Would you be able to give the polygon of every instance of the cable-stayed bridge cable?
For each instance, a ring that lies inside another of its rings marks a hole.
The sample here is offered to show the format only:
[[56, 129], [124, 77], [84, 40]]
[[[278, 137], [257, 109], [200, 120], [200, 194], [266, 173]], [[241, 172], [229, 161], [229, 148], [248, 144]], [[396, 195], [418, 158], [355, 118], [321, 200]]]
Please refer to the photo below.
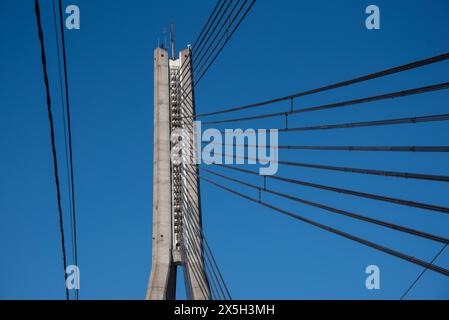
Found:
[[411, 124], [423, 123], [432, 122], [445, 121], [449, 120], [449, 114], [437, 114], [439, 115], [420, 116], [404, 118], [391, 119], [370, 121], [358, 122], [345, 123], [333, 124], [326, 124], [322, 125], [310, 126], [291, 128], [282, 128], [278, 129], [278, 132], [285, 132], [306, 131], [323, 130], [344, 129], [348, 129], [365, 127], [384, 126], [390, 125]]
[[[289, 161], [272, 160], [271, 163], [288, 166], [322, 170], [361, 174], [400, 178], [444, 182], [449, 182], [449, 176], [428, 174], [407, 172], [367, 169], [361, 168], [345, 167], [325, 165], [305, 163]], [[231, 155], [223, 154], [215, 151], [215, 155], [219, 156], [223, 156], [226, 158], [239, 159], [257, 162], [256, 158], [247, 156]], [[268, 163], [268, 159], [258, 159]], [[250, 145], [249, 148], [257, 149]], [[427, 147], [430, 148], [436, 148], [438, 147]], [[270, 148], [276, 149], [276, 147], [272, 147]], [[448, 150], [444, 152], [449, 152], [449, 146]], [[443, 152], [439, 148], [439, 152]], [[236, 147], [241, 146], [237, 144]], [[431, 149], [435, 152], [435, 149]]]
[[[439, 212], [449, 214], [449, 208], [442, 206], [434, 205], [425, 203], [402, 199], [396, 198], [353, 190], [341, 188], [334, 187], [326, 185], [318, 184], [295, 179], [288, 178], [277, 176], [266, 176], [266, 179], [276, 180], [292, 184], [324, 190], [363, 198], [385, 202], [392, 203], [403, 206], [407, 206], [416, 208], [425, 209], [431, 211]], [[256, 172], [227, 165], [215, 164], [218, 166], [232, 170], [238, 171], [249, 174], [256, 175], [260, 175]]]
[[[193, 87], [197, 86], [204, 76], [216, 60], [226, 45], [230, 40], [237, 30], [253, 6], [255, 4], [256, 0], [252, 0], [250, 4], [239, 20], [234, 28], [228, 36], [222, 45], [218, 50], [214, 56], [202, 73], [201, 70], [198, 71], [199, 75], [198, 77], [195, 76], [194, 82], [192, 87]], [[240, 9], [238, 13], [239, 15], [240, 11]], [[233, 22], [232, 20], [231, 25]]]
[[276, 103], [310, 95], [344, 87], [358, 83], [361, 83], [367, 81], [410, 70], [444, 61], [449, 59], [449, 52], [436, 56], [420, 60], [403, 65], [384, 70], [348, 80], [310, 90], [297, 93], [282, 97], [237, 107], [229, 108], [218, 111], [203, 113], [196, 115], [197, 118], [239, 111], [268, 105]]
[[277, 207], [255, 198], [243, 194], [204, 177], [200, 176], [199, 178], [221, 189], [250, 201], [288, 216], [318, 228], [359, 243], [377, 250], [407, 261], [414, 264], [422, 266], [441, 274], [449, 277], [449, 270], [417, 258], [378, 244], [335, 228], [330, 227], [299, 215], [290, 211]]
[[296, 115], [301, 113], [318, 111], [331, 109], [351, 106], [385, 100], [426, 93], [449, 89], [449, 81], [428, 86], [410, 89], [394, 92], [373, 96], [327, 104], [299, 109], [282, 112], [269, 113], [267, 114], [252, 116], [241, 117], [219, 120], [215, 121], [203, 122], [203, 125], [219, 124], [243, 121], [255, 120], [279, 117], [292, 115]]
[[229, 181], [263, 192], [271, 194], [300, 203], [338, 214], [369, 223], [377, 225], [397, 231], [405, 233], [445, 244], [449, 244], [449, 239], [445, 237], [432, 234], [422, 231], [406, 227], [380, 220], [368, 217], [362, 215], [339, 209], [316, 202], [310, 201], [273, 190], [266, 187], [267, 186], [262, 187], [237, 179], [203, 168], [201, 170], [208, 173]]

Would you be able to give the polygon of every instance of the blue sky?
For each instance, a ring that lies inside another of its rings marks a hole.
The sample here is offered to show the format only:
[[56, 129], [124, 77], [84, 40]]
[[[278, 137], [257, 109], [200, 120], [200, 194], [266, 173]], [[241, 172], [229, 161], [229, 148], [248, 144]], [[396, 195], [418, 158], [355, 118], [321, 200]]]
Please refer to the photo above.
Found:
[[[66, 4], [77, 4], [81, 11], [81, 30], [66, 32], [72, 114], [78, 229], [78, 243], [82, 299], [140, 299], [144, 297], [151, 265], [153, 91], [152, 50], [163, 37], [162, 28], [174, 20], [178, 50], [193, 42], [215, 3], [208, 1], [133, 1], [77, 0]], [[198, 112], [213, 111], [301, 91], [447, 52], [449, 32], [447, 1], [316, 1], [264, 1], [260, 0], [196, 91]], [[39, 44], [32, 0], [0, 0], [1, 73], [0, 79], [0, 299], [64, 299], [64, 291], [56, 200]], [[234, 298], [253, 299], [398, 299], [422, 268], [283, 216], [202, 183], [203, 216], [205, 232]], [[426, 124], [303, 133], [280, 134], [280, 144], [329, 145], [449, 145], [448, 123]], [[449, 202], [449, 188], [446, 183], [428, 182], [281, 167], [278, 174], [314, 182], [447, 206]], [[271, 183], [277, 190], [370, 216], [449, 237], [449, 219], [447, 215], [278, 183]], [[448, 154], [320, 152], [316, 151], [283, 151], [279, 158], [312, 163], [449, 175]], [[447, 113], [448, 91], [374, 103], [358, 107], [310, 113], [292, 118], [291, 125], [322, 124]], [[332, 215], [314, 208], [267, 197], [267, 201], [319, 221], [429, 261], [441, 248], [440, 244]], [[444, 62], [417, 70], [302, 99], [298, 105], [307, 106], [445, 82], [449, 73], [449, 62]], [[41, 0], [52, 98], [55, 113], [60, 164], [64, 168], [62, 113], [60, 102], [56, 49], [51, 0]], [[449, 279], [429, 270], [408, 297], [418, 299], [449, 299]], [[365, 7], [375, 3], [381, 8], [381, 31], [368, 31], [365, 27]], [[379, 265], [381, 272], [381, 291], [368, 291], [365, 287], [365, 267], [372, 264]], [[284, 126], [282, 121], [266, 120], [236, 124], [244, 128], [275, 128]], [[239, 114], [256, 114], [285, 108], [284, 103]], [[449, 249], [435, 262], [449, 269]], [[65, 218], [68, 223], [67, 193], [63, 193]], [[66, 175], [61, 172], [65, 192]], [[253, 177], [234, 175], [257, 182]]]

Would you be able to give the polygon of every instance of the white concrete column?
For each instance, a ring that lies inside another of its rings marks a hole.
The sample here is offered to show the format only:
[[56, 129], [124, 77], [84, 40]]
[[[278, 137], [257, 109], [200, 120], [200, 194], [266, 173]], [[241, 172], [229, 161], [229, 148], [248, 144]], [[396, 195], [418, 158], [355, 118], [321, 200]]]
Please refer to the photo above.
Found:
[[150, 279], [147, 290], [146, 299], [153, 300], [175, 299], [176, 275], [176, 267], [172, 262], [172, 228], [171, 205], [170, 146], [169, 86], [169, 59], [167, 51], [163, 49], [158, 48], [154, 50], [154, 128], [153, 183], [153, 221], [152, 244], [152, 266]]

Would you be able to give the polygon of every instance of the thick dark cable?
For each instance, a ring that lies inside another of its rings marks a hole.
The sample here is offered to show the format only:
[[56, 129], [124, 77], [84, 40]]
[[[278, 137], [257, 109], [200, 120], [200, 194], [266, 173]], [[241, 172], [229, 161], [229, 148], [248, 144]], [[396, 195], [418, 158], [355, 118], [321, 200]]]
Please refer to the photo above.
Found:
[[[230, 12], [226, 18], [219, 31], [215, 35], [214, 39], [210, 43], [206, 51], [200, 58], [195, 55], [195, 60], [192, 64], [192, 72], [194, 69], [198, 69], [198, 65], [195, 65], [202, 62], [207, 53], [210, 52], [207, 56], [206, 60], [203, 64], [199, 66], [200, 72], [204, 68], [205, 64], [209, 61], [209, 59], [213, 54], [222, 41], [224, 37], [228, 32], [235, 20], [238, 16], [247, 2], [249, 0], [244, 0], [244, 3], [241, 5], [239, 10], [232, 20], [232, 21], [228, 27], [220, 38], [218, 42], [214, 47], [211, 52], [209, 50], [213, 43], [215, 43], [216, 39], [220, 34], [223, 28], [227, 23], [227, 22], [232, 15], [235, 10], [238, 6], [241, 0], [237, 0], [235, 5]], [[186, 85], [190, 86], [191, 84], [192, 88], [186, 95], [188, 96], [195, 85], [194, 82], [194, 78], [197, 76], [192, 73], [192, 77], [186, 81], [189, 81]], [[225, 11], [227, 11], [232, 2], [233, 1], [229, 1]], [[219, 22], [218, 22], [213, 31], [213, 34], [218, 26]], [[186, 70], [183, 70], [181, 76], [183, 75]], [[224, 14], [223, 14], [219, 21], [223, 18]], [[205, 44], [203, 48], [207, 45]], [[195, 62], [199, 61], [198, 63]]]
[[449, 82], [445, 82], [429, 86], [405, 90], [358, 99], [350, 100], [334, 103], [311, 107], [283, 112], [278, 112], [261, 115], [244, 117], [226, 119], [217, 121], [203, 122], [203, 125], [218, 124], [241, 121], [245, 121], [263, 119], [284, 116], [295, 115], [301, 113], [318, 111], [361, 104], [390, 99], [420, 94], [449, 89]]
[[440, 121], [445, 121], [449, 120], [449, 114], [439, 114], [441, 115], [436, 115], [416, 117], [393, 119], [371, 121], [359, 122], [347, 123], [335, 124], [331, 124], [312, 126], [292, 128], [278, 129], [278, 132], [310, 131], [319, 130], [345, 129], [365, 127], [380, 126], [392, 125], [405, 124], [411, 124], [431, 122]]
[[[441, 153], [445, 152], [449, 152], [449, 146], [303, 146], [284, 145], [280, 146], [271, 146], [268, 148], [283, 150], [301, 150], [324, 151], [347, 151], [376, 152], [437, 152]], [[258, 146], [254, 145], [231, 144], [213, 143], [214, 144], [222, 146], [230, 146], [250, 148], [258, 148]], [[202, 144], [210, 144], [207, 142], [202, 142]]]
[[[217, 9], [219, 5], [222, 0], [219, 0], [216, 5], [213, 11], [209, 17], [207, 22], [205, 26], [204, 25], [203, 30], [207, 27], [206, 31], [203, 35], [201, 40], [198, 46], [194, 45], [191, 52], [192, 54], [192, 58], [195, 54], [195, 60], [196, 58], [197, 53], [196, 51], [203, 47], [202, 45], [204, 41], [208, 34], [211, 34], [210, 30], [215, 23], [216, 20], [220, 14], [223, 8], [227, 1], [223, 1], [217, 12]], [[183, 76], [186, 70], [184, 67], [185, 61], [184, 62], [179, 70], [178, 76], [181, 77]], [[212, 32], [212, 34], [217, 26], [216, 24]], [[213, 15], [213, 20], [209, 25], [209, 23], [212, 18]], [[196, 44], [199, 40], [199, 37], [195, 42]]]
[[[359, 122], [345, 123], [310, 126], [291, 128], [285, 128], [275, 129], [279, 132], [283, 132], [308, 131], [326, 130], [341, 129], [347, 129], [367, 127], [380, 126], [394, 125], [407, 124], [412, 124], [432, 122], [445, 121], [449, 120], [449, 114], [439, 114], [441, 115], [436, 115], [417, 117], [402, 118]], [[224, 130], [220, 130], [221, 135], [226, 133], [226, 129]]]
[[200, 38], [202, 39], [199, 45], [201, 45], [202, 41], [204, 41], [204, 39], [203, 34], [206, 33], [207, 35], [208, 31], [207, 32], [206, 29], [209, 30], [209, 24], [211, 21], [217, 10], [219, 5], [222, 0], [218, 0], [213, 10], [209, 16], [199, 35], [196, 40], [192, 47], [192, 49], [195, 49], [198, 43], [199, 40], [200, 42]]
[[50, 127], [50, 131], [52, 150], [53, 162], [57, 196], [57, 202], [59, 217], [59, 222], [61, 241], [63, 261], [64, 273], [64, 282], [66, 297], [67, 300], [69, 300], [69, 293], [68, 289], [66, 285], [66, 279], [67, 261], [66, 254], [65, 241], [63, 217], [61, 201], [61, 197], [59, 177], [58, 172], [58, 165], [56, 147], [54, 127], [53, 120], [53, 115], [51, 107], [51, 99], [50, 95], [49, 82], [47, 70], [47, 65], [43, 32], [40, 12], [39, 1], [35, 0], [35, 14], [37, 19], [38, 31], [39, 38], [41, 49], [41, 56], [45, 87], [46, 89], [46, 95], [48, 115]]
[[[195, 70], [197, 65], [201, 63], [203, 59], [209, 51], [211, 47], [220, 33], [221, 33], [222, 29], [226, 23], [226, 21], [232, 13], [233, 11], [230, 12], [226, 18], [224, 22], [218, 31], [219, 32], [215, 32], [222, 21], [230, 7], [233, 1], [234, 0], [228, 0], [225, 8], [222, 15], [221, 16], [217, 22], [213, 29], [209, 34], [205, 42], [205, 44], [197, 54], [195, 51], [195, 60], [192, 67], [194, 71]], [[215, 35], [211, 42], [210, 40], [211, 38], [214, 34], [215, 33]], [[236, 0], [238, 5], [238, 3], [240, 0]], [[203, 50], [207, 47], [206, 51]]]
[[[222, 26], [212, 41], [207, 48], [206, 52], [199, 57], [196, 55], [201, 55], [201, 54], [209, 41], [211, 36], [215, 33], [216, 30], [230, 6], [233, 0], [227, 2], [228, 3], [218, 22], [215, 25], [212, 31], [210, 33], [210, 29], [219, 15], [224, 6], [226, 1], [223, 2], [219, 10], [215, 16], [212, 22], [209, 26], [206, 33], [203, 36], [203, 38], [200, 44], [201, 49], [200, 52], [197, 52], [198, 49], [192, 52], [192, 57], [189, 61], [190, 66], [184, 67], [187, 60], [184, 62], [178, 72], [178, 77], [182, 78], [187, 70], [191, 69], [192, 73], [192, 76], [187, 80], [187, 84], [179, 85], [177, 89], [181, 88], [181, 95], [182, 99], [186, 98], [190, 101], [189, 95], [192, 91], [193, 87], [188, 93], [185, 93], [184, 87], [193, 84], [193, 72], [194, 65], [197, 60], [201, 62], [220, 33], [226, 22], [230, 17], [234, 11], [240, 0], [237, 0], [236, 6], [232, 10], [228, 15], [225, 20]], [[207, 35], [207, 40], [201, 48], [201, 46]], [[195, 61], [192, 63], [193, 59]]]
[[223, 44], [217, 52], [211, 61], [205, 69], [200, 75], [197, 80], [195, 76], [195, 79], [192, 87], [196, 87], [201, 80], [216, 60], [226, 45], [230, 40], [245, 18], [254, 4], [255, 4], [256, 0], [252, 0], [252, 1], [232, 31]]
[[[69, 92], [68, 79], [67, 62], [65, 40], [64, 26], [63, 15], [62, 0], [59, 0], [59, 7], [60, 27], [63, 58], [64, 73], [65, 87], [65, 94], [67, 114], [68, 130], [68, 138], [70, 154], [70, 165], [71, 187], [72, 206], [73, 218], [74, 242], [75, 254], [75, 265], [79, 267], [78, 261], [77, 238], [76, 215], [74, 177], [73, 154], [72, 139], [71, 120], [70, 103]], [[75, 292], [77, 301], [79, 298], [79, 288]]]
[[401, 72], [421, 67], [449, 59], [449, 53], [445, 53], [440, 55], [392, 68], [381, 71], [349, 80], [340, 82], [330, 85], [282, 97], [247, 105], [218, 111], [199, 114], [195, 117], [201, 117], [214, 115], [244, 110], [267, 105], [309, 95], [331, 90], [374, 79], [379, 78]]
[[221, 174], [204, 168], [200, 168], [205, 172], [227, 180], [259, 191], [268, 193], [287, 199], [324, 210], [335, 213], [355, 219], [377, 225], [397, 231], [405, 233], [445, 244], [449, 244], [449, 239], [444, 237], [432, 234], [418, 230], [398, 225], [384, 221], [371, 218], [347, 211], [328, 206], [318, 203], [310, 201], [297, 197], [275, 191], [265, 187], [261, 187], [241, 180], [232, 178], [222, 174]]
[[[194, 83], [193, 66], [195, 62], [192, 63], [193, 60], [198, 60], [202, 61], [204, 57], [209, 51], [210, 47], [215, 41], [217, 37], [234, 11], [238, 4], [240, 0], [238, 0], [231, 12], [226, 18], [222, 26], [208, 47], [205, 53], [201, 57], [197, 57], [197, 54], [201, 54], [203, 50], [207, 45], [207, 43], [214, 32], [220, 23], [230, 6], [233, 1], [228, 1], [228, 5], [226, 6], [225, 10], [217, 23], [208, 37], [204, 45], [201, 49], [199, 53], [192, 53], [192, 59], [189, 59], [189, 65], [185, 69], [184, 65], [187, 60], [183, 63], [178, 73], [178, 77], [182, 78], [186, 71], [190, 69], [193, 75], [187, 80], [187, 83], [179, 84], [177, 89], [181, 88], [181, 97], [185, 103], [186, 102], [184, 99], [190, 100], [189, 104], [193, 103], [190, 99], [189, 94], [193, 91]], [[226, 1], [221, 5], [221, 6], [208, 29], [208, 31], [204, 34], [203, 41], [209, 32], [216, 19], [220, 13]], [[209, 55], [205, 63], [208, 61], [213, 52], [220, 43], [223, 37], [219, 41], [217, 45]], [[185, 93], [184, 86], [191, 86], [189, 92]], [[229, 37], [225, 44], [229, 41], [229, 39], [235, 31], [235, 28], [233, 32]], [[240, 10], [241, 10], [248, 0], [245, 0], [245, 2], [242, 6]], [[234, 20], [240, 12], [236, 16], [232, 21], [233, 22]], [[229, 30], [230, 25], [225, 33]], [[223, 46], [220, 50], [220, 53], [223, 48]], [[240, 20], [239, 24], [242, 22]], [[215, 56], [214, 60], [217, 58]], [[195, 58], [193, 59], [193, 55]]]
[[299, 150], [307, 150], [330, 151], [360, 151], [383, 152], [449, 152], [449, 146], [279, 146], [278, 149]]
[[[374, 194], [356, 191], [347, 189], [339, 188], [334, 187], [325, 185], [317, 184], [299, 180], [276, 176], [266, 176], [267, 179], [272, 179], [292, 184], [300, 185], [313, 188], [344, 194], [350, 195], [363, 198], [385, 202], [393, 203], [399, 205], [412, 207], [449, 214], [449, 208], [430, 204], [395, 198]], [[260, 175], [256, 172], [236, 167], [232, 167], [227, 165], [215, 164], [218, 166], [232, 170], [239, 171], [245, 173], [259, 176]]]
[[[219, 29], [215, 34], [214, 38], [210, 42], [209, 40], [212, 35], [211, 33], [208, 39], [209, 43], [206, 50], [204, 53], [201, 57], [202, 58], [196, 58], [193, 64], [193, 69], [195, 72], [197, 68], [202, 65], [203, 64], [201, 64], [206, 56], [210, 56], [211, 55], [207, 55], [220, 34], [223, 30], [223, 29], [228, 23], [229, 18], [232, 16], [235, 10], [238, 6], [240, 2], [240, 0], [236, 0], [235, 4], [227, 16]], [[226, 8], [224, 14], [228, 11], [230, 6], [232, 3], [232, 1], [228, 1], [228, 4]], [[220, 23], [223, 19], [225, 15], [223, 15], [218, 22], [216, 28], [217, 28]], [[207, 63], [207, 60], [204, 62]], [[201, 54], [202, 50], [201, 52], [198, 54]], [[204, 49], [205, 47], [201, 48]], [[229, 31], [229, 26], [228, 29]], [[226, 29], [225, 32], [226, 34]]]
[[449, 182], [449, 176], [436, 175], [416, 173], [402, 172], [393, 171], [377, 170], [356, 168], [346, 167], [342, 167], [323, 165], [312, 164], [293, 162], [283, 162], [279, 164], [315, 169], [327, 170], [354, 173], [361, 174], [376, 175], [381, 176], [402, 178], [409, 179], [413, 179], [433, 181], [444, 182]]
[[[218, 17], [219, 17], [227, 1], [223, 1], [220, 6], [218, 10], [215, 14], [212, 21], [207, 28], [207, 30], [204, 34], [198, 46], [199, 47], [194, 47], [192, 51], [193, 51], [192, 54], [196, 56], [197, 55], [197, 51], [204, 47], [205, 46], [207, 42], [206, 37], [214, 32], [217, 27], [218, 24], [215, 24], [216, 21]], [[216, 6], [218, 6], [221, 0], [219, 0]], [[215, 28], [210, 32], [212, 27]]]
[[325, 225], [283, 209], [274, 206], [236, 191], [219, 184], [209, 179], [200, 176], [199, 178], [221, 189], [263, 206], [311, 225], [321, 229], [367, 246], [404, 260], [414, 264], [422, 266], [449, 277], [449, 270], [439, 266], [434, 265], [423, 260], [410, 256], [389, 248], [364, 239], [334, 228]]
[[[401, 178], [422, 180], [444, 182], [449, 182], [449, 176], [405, 172], [378, 170], [358, 168], [346, 167], [342, 167], [326, 165], [312, 164], [288, 161], [272, 161], [272, 163], [289, 166], [332, 171], [346, 172], [360, 174], [375, 175], [380, 176]], [[228, 155], [224, 155], [220, 153], [216, 152], [215, 155], [223, 156], [227, 158], [240, 159], [252, 161], [258, 160], [252, 157], [234, 155], [232, 156]], [[426, 147], [429, 148], [438, 148], [436, 147]], [[256, 148], [251, 145], [247, 147], [251, 147]], [[444, 152], [449, 152], [449, 149]], [[263, 160], [268, 161], [267, 158]], [[400, 148], [406, 148], [404, 147], [397, 147]], [[241, 146], [240, 144], [235, 146]], [[412, 150], [415, 151], [420, 151], [418, 150]]]

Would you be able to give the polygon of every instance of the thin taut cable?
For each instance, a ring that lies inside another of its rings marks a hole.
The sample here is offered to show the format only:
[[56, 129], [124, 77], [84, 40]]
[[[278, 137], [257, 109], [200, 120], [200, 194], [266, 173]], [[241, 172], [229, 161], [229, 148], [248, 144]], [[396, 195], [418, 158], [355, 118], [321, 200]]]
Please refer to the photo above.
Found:
[[[424, 268], [424, 269], [419, 275], [407, 289], [401, 297], [400, 300], [404, 300], [405, 298], [408, 294], [414, 287], [418, 282], [424, 275], [428, 269], [429, 268]], [[434, 257], [431, 262], [433, 264], [444, 251], [448, 246], [448, 244], [445, 244]]]
[[68, 190], [69, 206], [70, 216], [72, 220], [71, 227], [72, 251], [72, 258], [75, 262], [75, 253], [74, 246], [75, 240], [74, 239], [73, 221], [72, 200], [71, 193], [71, 184], [69, 158], [68, 144], [67, 135], [67, 124], [64, 98], [63, 87], [62, 71], [60, 55], [60, 46], [59, 44], [57, 16], [55, 4], [55, 0], [52, 1], [53, 7], [53, 16], [55, 32], [55, 40], [56, 44], [57, 52], [59, 75], [59, 88], [61, 99], [61, 107], [63, 115], [64, 141], [65, 157], [65, 161], [67, 176], [68, 186]]
[[[75, 257], [75, 263], [76, 267], [79, 267], [78, 260], [77, 239], [76, 216], [74, 178], [73, 155], [71, 123], [70, 100], [69, 95], [68, 78], [67, 65], [66, 50], [65, 41], [64, 26], [63, 17], [62, 0], [59, 0], [59, 7], [60, 27], [62, 43], [63, 61], [64, 69], [65, 91], [65, 95], [67, 112], [68, 132], [68, 136], [70, 156], [70, 165], [71, 187], [72, 207], [73, 217], [73, 221]], [[76, 299], [79, 300], [79, 291], [80, 290], [76, 289]], [[76, 281], [78, 281], [78, 277], [76, 277]]]

